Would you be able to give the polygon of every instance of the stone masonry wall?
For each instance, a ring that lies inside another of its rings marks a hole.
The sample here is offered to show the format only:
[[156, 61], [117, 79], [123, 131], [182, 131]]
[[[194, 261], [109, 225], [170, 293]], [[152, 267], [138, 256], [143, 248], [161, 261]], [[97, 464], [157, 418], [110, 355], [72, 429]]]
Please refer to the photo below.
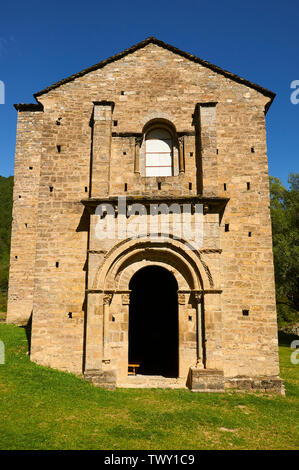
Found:
[[[86, 211], [80, 201], [88, 196], [101, 197], [109, 195], [182, 196], [198, 194], [229, 197], [229, 202], [220, 221], [220, 236], [214, 245], [222, 250], [221, 254], [210, 256], [211, 262], [219, 267], [217, 285], [224, 292], [206, 300], [207, 349], [215, 352], [208, 357], [209, 368], [223, 368], [225, 376], [278, 374], [276, 320], [264, 111], [268, 98], [259, 92], [154, 44], [150, 44], [116, 61], [41, 95], [38, 100], [44, 105], [42, 132], [38, 137], [41, 165], [40, 172], [32, 347], [32, 359], [40, 363], [76, 372], [82, 371], [85, 336], [84, 319], [87, 303], [85, 298], [89, 222]], [[173, 177], [146, 178], [136, 171], [136, 143], [134, 137], [121, 134], [136, 133], [141, 134], [145, 124], [153, 119], [163, 119], [172, 123], [178, 133], [184, 134], [184, 171]], [[102, 123], [91, 125], [96, 102], [113, 102], [105, 132]], [[108, 248], [104, 243], [98, 249], [104, 256]], [[205, 131], [199, 147], [199, 126]], [[212, 107], [201, 107], [201, 103], [213, 103]], [[242, 310], [249, 310], [249, 315], [243, 315]], [[12, 270], [12, 286], [16, 278]], [[14, 308], [10, 318], [17, 314]]]
[[7, 322], [21, 324], [27, 324], [31, 316], [33, 308], [33, 302], [37, 222], [37, 213], [39, 194], [40, 161], [41, 149], [41, 138], [43, 119], [43, 113], [26, 111], [18, 114], [17, 136], [15, 156], [14, 186], [13, 195], [13, 214], [10, 261], [10, 270], [7, 315]]

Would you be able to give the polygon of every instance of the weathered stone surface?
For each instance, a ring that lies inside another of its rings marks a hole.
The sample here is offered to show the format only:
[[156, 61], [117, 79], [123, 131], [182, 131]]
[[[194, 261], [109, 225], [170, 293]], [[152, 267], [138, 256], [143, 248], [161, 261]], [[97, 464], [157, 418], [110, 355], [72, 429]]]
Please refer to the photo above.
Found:
[[219, 370], [207, 369], [198, 369], [191, 366], [189, 374], [189, 380], [188, 385], [191, 391], [198, 392], [224, 392], [224, 376], [223, 371]]
[[88, 381], [101, 388], [105, 388], [109, 390], [114, 390], [116, 387], [116, 372], [112, 370], [106, 371], [91, 370], [87, 370], [84, 374], [84, 378], [87, 382]]
[[285, 395], [285, 389], [283, 380], [277, 376], [272, 377], [268, 376], [266, 377], [241, 377], [225, 378], [225, 389], [236, 389], [242, 391], [258, 391], [283, 395]]

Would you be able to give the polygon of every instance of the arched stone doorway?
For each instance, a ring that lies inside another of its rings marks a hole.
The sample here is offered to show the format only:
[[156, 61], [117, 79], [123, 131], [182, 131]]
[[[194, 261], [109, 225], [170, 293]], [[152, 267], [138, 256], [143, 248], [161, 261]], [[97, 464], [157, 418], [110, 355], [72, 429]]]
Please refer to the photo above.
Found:
[[[127, 386], [129, 350], [129, 317], [134, 286], [133, 276], [145, 268], [159, 268], [166, 271], [176, 281], [175, 291], [178, 313], [178, 357], [176, 363], [177, 372], [169, 372], [173, 375], [177, 374], [178, 378], [186, 380], [191, 367], [206, 368], [221, 368], [222, 364], [221, 350], [222, 342], [220, 291], [215, 284], [210, 270], [206, 262], [207, 255], [189, 248], [183, 240], [166, 238], [154, 240], [147, 237], [134, 240], [122, 240], [103, 256], [102, 253], [90, 253], [90, 278], [93, 285], [88, 291], [86, 330], [86, 346], [85, 371], [99, 370], [105, 375], [111, 373], [119, 386]], [[168, 373], [159, 361], [160, 369], [156, 370], [157, 375]], [[152, 287], [150, 294], [158, 299], [157, 289]], [[217, 254], [211, 253], [210, 260], [215, 267], [214, 258]], [[144, 299], [150, 295], [143, 291]], [[138, 370], [140, 378], [144, 375]], [[145, 374], [145, 382], [149, 379]]]
[[145, 267], [137, 271], [131, 279], [129, 286], [131, 293], [130, 298], [129, 321], [129, 363], [140, 363], [139, 373], [145, 375], [161, 375], [167, 377], [178, 377], [178, 306], [177, 293], [178, 287], [177, 282], [172, 273], [163, 267], [154, 265]]

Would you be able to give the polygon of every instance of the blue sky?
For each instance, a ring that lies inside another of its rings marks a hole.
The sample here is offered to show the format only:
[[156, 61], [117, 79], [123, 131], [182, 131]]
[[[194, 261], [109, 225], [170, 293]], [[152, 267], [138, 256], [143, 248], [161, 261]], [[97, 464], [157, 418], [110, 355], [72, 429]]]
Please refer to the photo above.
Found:
[[267, 115], [267, 137], [270, 174], [279, 177], [285, 185], [289, 172], [298, 172], [299, 140], [299, 105], [292, 104], [290, 98], [291, 92], [290, 83], [299, 78], [299, 2], [295, 0], [254, 0], [247, 2], [233, 0], [208, 2], [199, 0], [171, 1], [153, 0], [149, 3], [135, 0], [104, 2], [100, 0], [87, 0], [80, 2], [65, 0], [46, 2], [31, 0], [14, 1], [1, 3], [0, 14], [0, 80], [4, 82], [6, 89], [5, 104], [0, 104], [0, 175], [7, 176], [13, 174], [16, 125], [17, 113], [13, 107], [14, 102], [35, 102], [33, 94], [57, 81], [109, 57], [148, 37], [153, 36], [274, 91], [277, 95]]

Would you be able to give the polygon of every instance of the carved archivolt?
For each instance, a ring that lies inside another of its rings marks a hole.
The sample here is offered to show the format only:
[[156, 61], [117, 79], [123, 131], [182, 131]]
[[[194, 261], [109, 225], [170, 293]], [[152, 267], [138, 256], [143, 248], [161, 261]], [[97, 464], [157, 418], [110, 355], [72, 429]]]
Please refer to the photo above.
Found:
[[207, 289], [213, 287], [214, 283], [209, 269], [202, 259], [200, 253], [186, 248], [186, 243], [180, 240], [168, 239], [154, 241], [148, 238], [140, 238], [136, 240], [127, 239], [122, 241], [111, 249], [106, 256], [103, 264], [99, 269], [95, 277], [93, 288], [107, 290], [129, 290], [129, 283], [133, 274], [142, 267], [146, 265], [159, 265], [164, 267], [173, 273], [177, 281], [179, 290], [198, 290]]
[[214, 284], [212, 276], [208, 266], [207, 265], [203, 260], [201, 257], [201, 262], [206, 273], [210, 283], [210, 286], [211, 288], [214, 287]]

